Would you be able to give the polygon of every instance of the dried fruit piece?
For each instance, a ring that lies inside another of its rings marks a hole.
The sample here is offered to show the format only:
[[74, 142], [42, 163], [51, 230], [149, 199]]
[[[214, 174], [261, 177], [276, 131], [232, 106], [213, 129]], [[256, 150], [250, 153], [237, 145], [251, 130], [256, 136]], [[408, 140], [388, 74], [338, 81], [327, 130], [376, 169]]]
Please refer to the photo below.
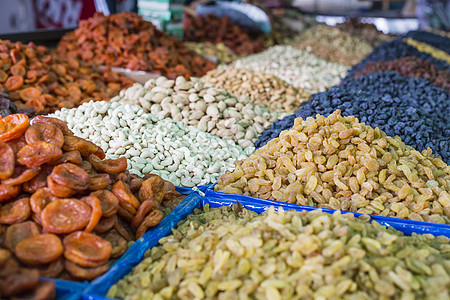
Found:
[[11, 186], [13, 185], [0, 184], [0, 203], [3, 202], [10, 200], [14, 198], [19, 195], [21, 188], [21, 186], [19, 185]]
[[109, 268], [109, 264], [105, 264], [97, 267], [91, 268], [85, 268], [78, 265], [68, 260], [65, 260], [64, 264], [65, 266], [65, 270], [69, 272], [72, 276], [82, 279], [87, 280], [92, 280], [106, 272]]
[[69, 197], [75, 194], [77, 192], [76, 191], [65, 186], [59, 184], [55, 182], [53, 178], [50, 176], [48, 176], [47, 179], [47, 185], [48, 187], [55, 196], [62, 197]]
[[84, 267], [97, 267], [106, 263], [110, 258], [112, 250], [111, 244], [100, 237], [99, 236], [81, 231], [78, 231], [66, 236], [63, 241], [64, 247], [64, 258]]
[[[55, 299], [56, 297], [56, 292], [55, 287], [56, 283], [54, 281], [42, 280], [41, 279], [32, 291], [26, 294], [19, 297], [15, 297], [11, 300], [48, 300]], [[50, 276], [45, 276], [48, 277]]]
[[112, 251], [111, 256], [113, 258], [117, 258], [123, 255], [126, 251], [128, 247], [127, 246], [127, 241], [119, 234], [114, 230], [110, 230], [110, 231], [103, 235], [101, 237], [110, 243], [112, 247]]
[[81, 168], [74, 164], [70, 163], [64, 163], [54, 167], [50, 177], [58, 184], [77, 191], [82, 191], [87, 189], [89, 185], [89, 176], [87, 172]]
[[68, 162], [68, 163], [72, 163], [76, 165], [82, 164], [83, 160], [79, 151], [67, 151], [69, 152], [64, 152], [61, 158], [52, 162], [48, 163], [48, 165], [53, 166]]
[[19, 93], [20, 98], [25, 102], [34, 100], [40, 97], [42, 93], [38, 88], [32, 87], [27, 87], [29, 88], [22, 89]]
[[61, 273], [64, 271], [64, 258], [65, 257], [61, 256], [59, 258], [53, 261], [46, 265], [40, 266], [38, 268], [40, 276], [44, 277], [55, 278]]
[[91, 142], [79, 137], [69, 135], [65, 135], [64, 138], [63, 150], [68, 151], [79, 151], [83, 157], [88, 157], [92, 154], [97, 152], [98, 148], [98, 146]]
[[134, 240], [134, 236], [131, 230], [131, 228], [129, 228], [128, 224], [121, 220], [122, 219], [118, 217], [117, 219], [116, 217], [116, 222], [114, 225], [114, 229], [124, 238], [128, 241], [130, 241]]
[[60, 148], [52, 144], [41, 141], [29, 144], [22, 148], [17, 154], [17, 158], [19, 163], [28, 167], [33, 168], [41, 166], [41, 165], [58, 159], [62, 156], [62, 152]]
[[3, 118], [0, 117], [0, 141], [6, 142], [11, 140], [16, 139], [23, 135], [29, 124], [29, 119], [27, 115], [23, 114], [13, 114]]
[[39, 280], [39, 272], [34, 269], [25, 269], [25, 268], [10, 275], [0, 281], [0, 294], [4, 297], [8, 297], [25, 292], [31, 290], [38, 284]]
[[53, 144], [61, 149], [64, 143], [64, 136], [62, 130], [56, 126], [52, 124], [34, 123], [33, 125], [29, 126], [25, 133], [25, 137], [28, 144], [33, 144], [31, 143], [42, 141]]
[[42, 224], [44, 232], [50, 232], [60, 234], [70, 233], [85, 228], [88, 224], [90, 220], [92, 210], [90, 206], [79, 200], [75, 199], [60, 199], [52, 202], [47, 205], [42, 212], [41, 217]]
[[14, 172], [15, 162], [15, 157], [13, 149], [7, 144], [1, 141], [0, 142], [0, 180], [3, 180], [8, 178], [12, 176]]
[[92, 190], [100, 190], [104, 189], [113, 183], [113, 180], [112, 180], [110, 175], [105, 173], [100, 173], [102, 174], [94, 174], [89, 176], [89, 189]]
[[113, 228], [114, 225], [116, 221], [117, 216], [115, 215], [114, 215], [110, 217], [102, 217], [94, 229], [94, 232], [97, 233], [103, 233], [108, 231]]
[[4, 244], [7, 248], [13, 252], [15, 251], [15, 248], [18, 243], [23, 240], [30, 237], [39, 235], [41, 233], [39, 227], [32, 221], [27, 221], [25, 222], [19, 223], [9, 226], [6, 230], [4, 238]]
[[90, 220], [88, 224], [84, 230], [86, 232], [91, 232], [95, 228], [102, 216], [102, 208], [100, 202], [100, 201], [96, 196], [90, 195], [80, 199], [80, 201], [82, 201], [87, 204], [92, 208], [91, 216]]
[[135, 230], [139, 227], [139, 225], [143, 222], [145, 218], [149, 213], [151, 211], [156, 208], [157, 208], [157, 206], [155, 202], [151, 200], [145, 200], [147, 201], [142, 202], [138, 210], [131, 223], [132, 228]]
[[95, 170], [99, 172], [113, 174], [117, 174], [125, 171], [127, 167], [127, 161], [125, 157], [121, 157], [117, 159], [108, 159], [102, 160], [98, 157], [95, 155], [90, 155], [89, 158], [89, 162], [91, 163]]
[[40, 221], [42, 211], [43, 211], [46, 206], [51, 202], [58, 199], [57, 197], [53, 195], [50, 189], [45, 187], [46, 188], [41, 188], [39, 189], [31, 195], [30, 200], [30, 207], [32, 211], [38, 218]]
[[91, 194], [91, 195], [96, 197], [100, 200], [100, 204], [102, 209], [102, 213], [103, 217], [110, 217], [116, 214], [117, 211], [119, 206], [119, 200], [111, 191], [107, 190], [99, 190], [92, 193]]
[[5, 87], [11, 92], [17, 90], [23, 86], [23, 77], [21, 76], [12, 76], [8, 78], [5, 83]]
[[141, 187], [139, 191], [139, 198], [141, 202], [143, 202], [147, 200], [153, 201], [157, 203], [160, 203], [163, 199], [165, 192], [165, 183], [163, 179], [161, 177], [157, 176], [153, 176], [143, 182]]
[[39, 235], [27, 238], [18, 243], [15, 250], [15, 254], [21, 262], [31, 265], [37, 265], [46, 264], [51, 262], [57, 259], [62, 255], [64, 251], [63, 246], [60, 239], [57, 235], [48, 233], [44, 233]]
[[129, 211], [134, 215], [139, 207], [140, 203], [134, 195], [126, 184], [119, 180], [113, 186], [111, 190], [114, 194], [119, 200], [120, 205], [122, 206]]
[[155, 209], [148, 214], [142, 223], [141, 223], [136, 231], [136, 239], [138, 239], [144, 235], [147, 231], [150, 228], [155, 226], [159, 224], [164, 217], [164, 214], [159, 210]]
[[18, 223], [23, 222], [29, 218], [31, 214], [31, 211], [29, 202], [29, 198], [23, 198], [4, 204], [0, 209], [0, 224], [14, 224]]
[[33, 168], [27, 169], [18, 176], [16, 177], [7, 179], [2, 181], [2, 184], [13, 185], [17, 185], [22, 184], [29, 181], [39, 174], [41, 169], [40, 167], [36, 167], [38, 168]]
[[17, 76], [24, 77], [26, 74], [26, 69], [20, 64], [16, 64], [12, 66], [11, 65], [10, 71], [13, 76]]
[[[12, 256], [12, 255], [10, 251], [6, 249], [0, 248], [0, 266], [4, 266], [8, 259], [9, 260]], [[4, 277], [2, 276], [0, 276], [0, 277]]]
[[33, 118], [32, 123], [33, 124], [51, 124], [57, 127], [62, 131], [64, 135], [73, 135], [72, 131], [70, 130], [65, 122], [56, 118], [41, 116], [37, 116]]
[[165, 180], [164, 182], [165, 188], [165, 193], [163, 199], [163, 201], [169, 201], [181, 195], [178, 191], [177, 193], [175, 186], [170, 182]]

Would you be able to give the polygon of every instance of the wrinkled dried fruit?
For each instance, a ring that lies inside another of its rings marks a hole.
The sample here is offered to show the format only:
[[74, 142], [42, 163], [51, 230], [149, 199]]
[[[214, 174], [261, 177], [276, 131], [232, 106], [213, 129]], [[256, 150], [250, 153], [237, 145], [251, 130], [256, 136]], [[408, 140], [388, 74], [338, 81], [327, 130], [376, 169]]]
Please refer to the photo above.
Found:
[[102, 208], [102, 213], [103, 217], [110, 217], [116, 214], [117, 211], [119, 206], [119, 200], [113, 193], [108, 190], [99, 190], [92, 193], [91, 194], [91, 195], [96, 197], [100, 200], [100, 204]]
[[38, 268], [40, 276], [45, 277], [52, 278], [56, 278], [60, 273], [64, 271], [64, 258], [65, 257], [61, 256], [59, 258], [46, 265], [40, 266]]
[[46, 169], [42, 169], [39, 173], [39, 174], [34, 177], [29, 181], [24, 183], [23, 186], [23, 190], [28, 193], [32, 194], [38, 190], [38, 189], [43, 188], [47, 186], [47, 182], [48, 170]]
[[114, 230], [112, 230], [107, 233], [103, 235], [102, 234], [102, 238], [110, 243], [112, 247], [112, 251], [111, 256], [113, 258], [117, 258], [123, 255], [126, 251], [128, 247], [127, 246], [127, 241], [119, 234]]
[[141, 237], [146, 233], [148, 229], [155, 226], [159, 224], [164, 217], [164, 214], [159, 210], [154, 209], [156, 210], [151, 211], [145, 218], [143, 222], [141, 223], [136, 231], [136, 239], [140, 238]]
[[105, 173], [91, 175], [89, 175], [89, 189], [92, 190], [100, 190], [104, 189], [113, 183], [113, 181], [110, 175]]
[[6, 142], [11, 140], [16, 139], [23, 135], [29, 124], [29, 117], [24, 114], [13, 114], [3, 118], [0, 117], [0, 141]]
[[64, 264], [65, 266], [65, 270], [70, 273], [74, 277], [86, 280], [92, 280], [106, 272], [109, 268], [109, 264], [105, 264], [97, 267], [89, 268], [85, 268], [78, 265], [68, 260], [65, 260]]
[[23, 240], [27, 238], [39, 235], [41, 233], [39, 227], [34, 222], [30, 221], [14, 224], [8, 227], [5, 233], [4, 241], [4, 245], [10, 250], [14, 252], [17, 244]]
[[23, 269], [18, 272], [10, 275], [0, 281], [0, 294], [3, 297], [8, 297], [28, 291], [34, 288], [38, 284], [39, 280], [39, 272], [34, 269]]
[[165, 192], [165, 184], [164, 180], [160, 177], [158, 176], [154, 176], [144, 181], [139, 191], [139, 198], [141, 202], [143, 202], [147, 200], [153, 201], [157, 203], [160, 203], [163, 199]]
[[64, 251], [63, 246], [59, 237], [54, 234], [45, 233], [39, 235], [27, 238], [18, 243], [15, 250], [16, 255], [20, 261], [30, 265], [37, 265], [46, 264], [51, 262], [57, 259], [62, 255]]
[[21, 188], [21, 186], [19, 185], [11, 186], [13, 185], [0, 184], [0, 203], [10, 200], [14, 198], [19, 195]]
[[102, 217], [94, 229], [94, 232], [97, 233], [104, 233], [112, 229], [116, 221], [117, 216], [115, 215], [114, 215], [110, 217]]
[[47, 185], [48, 187], [55, 196], [62, 197], [62, 198], [69, 197], [77, 193], [76, 192], [76, 191], [67, 187], [63, 185], [61, 185], [55, 182], [53, 178], [50, 176], [48, 176], [47, 179]]
[[20, 150], [17, 154], [17, 158], [19, 163], [28, 167], [31, 168], [39, 167], [43, 164], [59, 159], [62, 155], [61, 149], [54, 145], [41, 141], [42, 142], [37, 142], [27, 145]]
[[62, 131], [64, 135], [73, 135], [72, 131], [70, 130], [65, 122], [60, 120], [56, 118], [47, 117], [43, 116], [37, 116], [33, 118], [32, 123], [33, 124], [49, 124], [53, 125], [57, 127]]
[[18, 223], [23, 222], [29, 218], [31, 214], [31, 211], [29, 202], [29, 198], [23, 198], [4, 204], [0, 209], [0, 224], [14, 224]]
[[140, 203], [134, 195], [126, 184], [119, 180], [113, 186], [111, 190], [118, 199], [121, 206], [122, 206], [129, 211], [134, 215], [139, 207]]
[[48, 163], [48, 165], [53, 166], [55, 166], [64, 163], [72, 163], [76, 165], [82, 164], [83, 160], [79, 151], [69, 151], [63, 153], [62, 157], [55, 161]]
[[81, 168], [74, 164], [70, 163], [64, 163], [54, 167], [52, 172], [50, 175], [53, 180], [58, 184], [77, 191], [82, 191], [87, 189], [89, 185], [89, 176], [87, 172]]
[[117, 159], [108, 159], [102, 160], [98, 157], [95, 155], [90, 155], [89, 158], [89, 162], [92, 164], [93, 168], [99, 172], [107, 173], [112, 174], [117, 174], [125, 171], [127, 167], [127, 161], [125, 157], [121, 157]]
[[63, 241], [64, 247], [64, 257], [69, 260], [83, 267], [87, 267], [91, 268], [100, 266], [106, 263], [110, 258], [112, 250], [111, 244], [100, 237], [96, 235], [88, 233], [82, 231], [78, 231], [66, 236]]
[[92, 210], [90, 206], [79, 200], [75, 199], [60, 199], [52, 202], [47, 205], [42, 212], [41, 217], [42, 224], [44, 232], [50, 232], [60, 234], [70, 233], [85, 228], [88, 224], [90, 220]]
[[151, 200], [147, 200], [143, 202], [142, 202], [138, 210], [131, 223], [132, 228], [135, 230], [139, 227], [139, 225], [143, 222], [145, 218], [149, 213], [151, 211], [156, 208], [157, 208], [157, 206], [155, 202]]
[[1, 141], [0, 142], [0, 180], [6, 179], [12, 176], [13, 172], [14, 172], [15, 162], [15, 157], [13, 149], [7, 144]]
[[11, 185], [17, 185], [22, 184], [31, 180], [36, 176], [38, 175], [42, 168], [38, 167], [37, 168], [33, 168], [27, 169], [18, 176], [16, 177], [7, 179], [2, 181], [2, 184]]
[[63, 150], [68, 151], [79, 151], [83, 157], [89, 157], [89, 155], [97, 152], [98, 148], [98, 146], [91, 142], [79, 137], [71, 135], [65, 135], [64, 138]]
[[102, 216], [102, 208], [100, 202], [100, 200], [95, 196], [91, 195], [82, 198], [79, 200], [87, 204], [92, 208], [91, 217], [89, 222], [84, 231], [89, 232], [93, 231], [94, 229], [97, 225]]
[[42, 141], [53, 144], [61, 149], [64, 143], [64, 136], [62, 130], [56, 126], [51, 124], [36, 123], [30, 126], [29, 126], [25, 133], [25, 137], [28, 144], [31, 144], [37, 142]]
[[45, 187], [46, 188], [41, 188], [39, 189], [31, 195], [30, 200], [30, 206], [32, 211], [38, 218], [40, 221], [42, 211], [43, 211], [46, 206], [51, 202], [58, 199], [57, 197], [53, 195], [50, 189]]

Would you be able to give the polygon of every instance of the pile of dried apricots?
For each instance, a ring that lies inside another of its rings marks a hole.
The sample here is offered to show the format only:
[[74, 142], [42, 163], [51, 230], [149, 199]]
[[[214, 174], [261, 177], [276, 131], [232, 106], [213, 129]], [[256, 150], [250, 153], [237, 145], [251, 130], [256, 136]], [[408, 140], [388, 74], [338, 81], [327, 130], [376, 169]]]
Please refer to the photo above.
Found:
[[[140, 237], [150, 228], [158, 224], [168, 211], [172, 210], [183, 198], [175, 189], [174, 185], [155, 175], [147, 175], [141, 178], [128, 172], [126, 158], [106, 159], [103, 150], [87, 140], [74, 136], [65, 123], [58, 119], [40, 116], [35, 117], [31, 122], [27, 116], [22, 114], [14, 114], [0, 119], [0, 245], [4, 248], [0, 252], [0, 266], [4, 257], [12, 257], [15, 264], [37, 269], [38, 275], [56, 278], [90, 280], [108, 271], [110, 259], [120, 257], [127, 249], [128, 243]], [[2, 269], [0, 277], [8, 277], [7, 271]], [[33, 281], [35, 276], [31, 274]]]
[[129, 86], [133, 83], [130, 79], [109, 70], [99, 71], [88, 64], [74, 58], [62, 58], [53, 53], [45, 46], [37, 46], [32, 43], [25, 45], [19, 42], [14, 43], [0, 40], [0, 92], [6, 94], [16, 104], [19, 109], [33, 109], [38, 113], [49, 113], [64, 107], [69, 108], [75, 107], [86, 101], [108, 99], [117, 94], [123, 88]]

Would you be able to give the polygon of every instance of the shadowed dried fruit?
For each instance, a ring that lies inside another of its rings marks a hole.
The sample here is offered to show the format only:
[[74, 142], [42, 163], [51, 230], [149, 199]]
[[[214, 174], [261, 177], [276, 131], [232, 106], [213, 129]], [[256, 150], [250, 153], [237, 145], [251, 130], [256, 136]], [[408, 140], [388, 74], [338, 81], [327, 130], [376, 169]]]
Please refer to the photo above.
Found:
[[46, 264], [56, 260], [62, 255], [64, 251], [63, 246], [59, 237], [53, 234], [46, 233], [24, 239], [16, 245], [15, 253], [19, 260], [27, 264], [32, 265], [37, 265]]

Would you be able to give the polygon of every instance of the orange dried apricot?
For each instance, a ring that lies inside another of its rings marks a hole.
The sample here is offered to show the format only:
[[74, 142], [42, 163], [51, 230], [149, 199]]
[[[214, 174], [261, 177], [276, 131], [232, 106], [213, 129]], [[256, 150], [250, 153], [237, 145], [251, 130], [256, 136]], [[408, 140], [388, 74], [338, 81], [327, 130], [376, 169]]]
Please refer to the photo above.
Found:
[[65, 134], [64, 139], [63, 150], [68, 151], [79, 151], [83, 157], [87, 157], [91, 154], [96, 153], [98, 149], [98, 146], [91, 142], [79, 137], [66, 135]]
[[23, 86], [23, 83], [24, 81], [22, 76], [12, 76], [8, 78], [5, 83], [5, 86], [10, 92], [13, 91], [17, 90]]
[[140, 205], [140, 203], [137, 199], [133, 194], [127, 185], [123, 182], [119, 180], [113, 185], [111, 190], [114, 194], [119, 200], [120, 205], [129, 211], [134, 215], [136, 213], [136, 209], [138, 209]]
[[22, 148], [17, 154], [17, 158], [19, 163], [26, 166], [30, 168], [38, 167], [45, 163], [53, 161], [58, 159], [62, 156], [62, 152], [60, 148], [52, 144], [43, 141], [39, 141], [31, 144], [29, 144]]
[[91, 216], [91, 207], [82, 201], [75, 199], [59, 199], [48, 204], [41, 213], [41, 220], [44, 233], [45, 232], [60, 234], [70, 233], [85, 228], [89, 223]]
[[10, 71], [13, 76], [18, 76], [23, 77], [25, 76], [27, 72], [25, 68], [20, 64], [16, 64], [12, 66], [11, 65]]
[[52, 124], [47, 124], [37, 123], [29, 126], [25, 133], [25, 137], [28, 144], [33, 144], [31, 143], [42, 141], [53, 144], [61, 149], [64, 143], [64, 136], [62, 130], [56, 126]]
[[103, 172], [111, 174], [117, 174], [125, 171], [127, 167], [127, 161], [125, 157], [121, 157], [117, 159], [109, 159], [101, 160], [98, 156], [94, 155], [90, 155], [89, 158], [89, 162], [92, 164], [93, 168], [99, 172]]
[[54, 181], [58, 184], [77, 191], [82, 191], [87, 189], [89, 185], [89, 175], [86, 171], [74, 164], [70, 163], [64, 163], [54, 167], [50, 176]]
[[139, 191], [139, 198], [141, 202], [143, 202], [147, 200], [156, 201], [154, 202], [159, 203], [163, 200], [165, 192], [165, 182], [161, 177], [157, 176], [152, 176], [154, 177], [149, 178], [143, 182]]
[[39, 173], [41, 169], [40, 167], [36, 167], [38, 168], [33, 168], [27, 169], [18, 176], [16, 177], [7, 179], [2, 181], [2, 184], [15, 185], [23, 184], [24, 183], [29, 181], [39, 174]]
[[110, 217], [116, 214], [117, 211], [119, 206], [119, 200], [111, 191], [104, 189], [90, 193], [92, 194], [89, 194], [96, 197], [100, 200], [100, 204], [102, 209], [102, 213], [103, 217]]
[[0, 203], [10, 200], [18, 196], [21, 190], [21, 186], [19, 185], [15, 185], [15, 186], [4, 184], [0, 184]]
[[100, 202], [100, 200], [95, 196], [91, 195], [81, 198], [80, 200], [87, 204], [92, 208], [91, 217], [89, 222], [84, 231], [89, 232], [93, 231], [95, 227], [98, 223], [102, 216], [102, 208]]
[[65, 122], [56, 118], [41, 116], [37, 116], [33, 118], [32, 123], [33, 124], [50, 124], [54, 125], [60, 129], [63, 133], [65, 135], [73, 135], [72, 131], [70, 130]]
[[0, 142], [0, 180], [6, 179], [12, 176], [14, 172], [15, 164], [15, 157], [13, 149], [7, 144], [1, 141]]
[[132, 227], [135, 231], [143, 221], [150, 211], [151, 211], [156, 208], [156, 204], [154, 201], [150, 200], [145, 200], [140, 206], [138, 210], [131, 223]]
[[0, 141], [6, 142], [11, 140], [16, 139], [23, 135], [29, 124], [29, 119], [27, 115], [23, 114], [13, 114], [2, 118], [0, 116]]
[[39, 228], [34, 221], [27, 221], [20, 223], [14, 224], [8, 227], [6, 230], [4, 238], [4, 243], [5, 247], [14, 252], [17, 244], [21, 241], [25, 239], [30, 237], [39, 235], [41, 233]]
[[31, 211], [29, 202], [29, 198], [23, 198], [4, 204], [0, 209], [0, 224], [14, 224], [18, 223], [23, 222], [29, 218], [31, 214]]
[[89, 176], [89, 189], [92, 190], [100, 190], [104, 189], [110, 185], [111, 185], [113, 181], [112, 180], [110, 175], [105, 173], [100, 173], [102, 174], [94, 174]]
[[148, 229], [155, 226], [159, 224], [164, 217], [163, 213], [159, 210], [152, 210], [146, 217], [142, 223], [141, 223], [136, 231], [136, 239], [138, 239], [144, 235], [146, 233]]
[[47, 205], [51, 202], [58, 199], [58, 198], [51, 193], [50, 189], [45, 187], [46, 188], [41, 188], [39, 189], [31, 195], [30, 200], [30, 207], [32, 212], [40, 219], [41, 215], [42, 212]]
[[53, 178], [50, 176], [48, 176], [47, 179], [47, 185], [53, 195], [60, 197], [69, 197], [77, 193], [76, 192], [76, 191], [63, 185], [61, 185], [55, 182]]
[[15, 249], [15, 253], [17, 257], [21, 262], [31, 265], [37, 265], [46, 264], [56, 260], [63, 254], [64, 250], [63, 246], [60, 239], [57, 235], [49, 233], [46, 233], [31, 237], [30, 237], [21, 241], [17, 244]]
[[64, 258], [65, 257], [61, 256], [59, 258], [53, 261], [46, 265], [40, 266], [39, 265], [38, 269], [40, 276], [52, 278], [56, 278], [58, 275], [64, 271]]
[[88, 280], [92, 280], [106, 272], [109, 268], [109, 264], [105, 264], [97, 267], [91, 268], [85, 268], [72, 262], [68, 260], [65, 260], [64, 264], [65, 266], [65, 270], [73, 276], [80, 279]]
[[79, 151], [67, 151], [69, 152], [64, 152], [62, 156], [58, 160], [48, 163], [48, 165], [53, 166], [68, 162], [77, 165], [81, 164], [83, 161], [83, 160]]
[[26, 269], [24, 268], [19, 271], [11, 274], [2, 280], [0, 282], [0, 294], [8, 300], [11, 296], [18, 294], [31, 290], [38, 284], [39, 280], [39, 272], [34, 269]]
[[94, 232], [97, 233], [103, 233], [109, 231], [112, 227], [113, 229], [114, 224], [116, 221], [117, 216], [115, 215], [114, 215], [110, 217], [102, 217], [94, 229]]
[[26, 102], [34, 100], [40, 97], [42, 93], [38, 88], [32, 87], [27, 87], [29, 88], [22, 89], [19, 93], [20, 98], [24, 101]]
[[100, 237], [94, 234], [81, 231], [77, 231], [68, 235], [63, 239], [64, 249], [64, 257], [69, 260], [83, 267], [97, 267], [106, 263], [110, 258], [112, 250], [111, 244]]
[[42, 169], [39, 173], [39, 174], [34, 177], [29, 181], [24, 183], [23, 186], [23, 190], [26, 192], [31, 194], [35, 192], [39, 189], [47, 186], [47, 178], [48, 174], [46, 169]]

